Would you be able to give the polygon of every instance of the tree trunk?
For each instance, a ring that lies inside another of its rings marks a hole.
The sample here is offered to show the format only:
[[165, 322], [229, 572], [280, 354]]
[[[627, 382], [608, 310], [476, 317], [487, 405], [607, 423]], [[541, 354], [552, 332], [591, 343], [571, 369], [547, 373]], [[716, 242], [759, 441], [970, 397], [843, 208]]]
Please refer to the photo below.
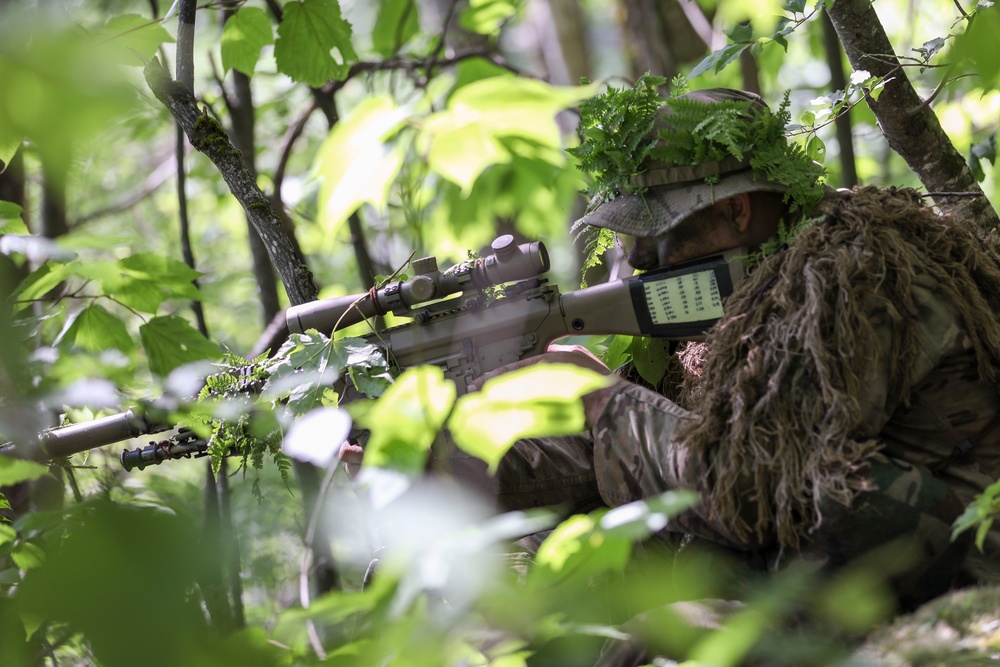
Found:
[[[1000, 219], [981, 190], [965, 160], [959, 153], [943, 130], [933, 110], [919, 98], [899, 63], [870, 0], [837, 0], [829, 9], [829, 15], [854, 70], [866, 70], [875, 76], [892, 78], [877, 100], [869, 99], [869, 104], [890, 146], [901, 155], [933, 197], [941, 210], [958, 218], [972, 221], [984, 230], [1000, 227]], [[979, 196], [957, 196], [945, 193], [977, 193]]]
[[42, 164], [43, 180], [40, 225], [40, 234], [47, 238], [53, 239], [61, 237], [68, 232], [66, 191], [67, 169], [67, 161], [60, 159], [53, 159], [51, 155], [42, 155]]
[[685, 0], [621, 0], [620, 5], [624, 29], [626, 33], [625, 48], [631, 64], [631, 73], [633, 80], [648, 71], [654, 74], [671, 78], [676, 74], [679, 65], [696, 60], [707, 54], [708, 44], [702, 34], [693, 27], [686, 10], [679, 4]]
[[[587, 36], [586, 18], [578, 0], [547, 0], [549, 27], [542, 36], [542, 51], [551, 83], [576, 86], [583, 78], [590, 79], [594, 76]], [[548, 41], [553, 41], [556, 48], [550, 50], [547, 46]], [[554, 40], [546, 39], [554, 36]]]
[[[839, 148], [839, 160], [841, 164], [840, 187], [853, 188], [858, 182], [853, 141], [853, 133], [851, 117], [850, 113], [844, 113], [835, 120], [836, 135]], [[832, 91], [845, 90], [847, 81], [843, 65], [841, 44], [828, 14], [824, 9], [821, 14], [824, 49], [831, 76], [830, 87]]]

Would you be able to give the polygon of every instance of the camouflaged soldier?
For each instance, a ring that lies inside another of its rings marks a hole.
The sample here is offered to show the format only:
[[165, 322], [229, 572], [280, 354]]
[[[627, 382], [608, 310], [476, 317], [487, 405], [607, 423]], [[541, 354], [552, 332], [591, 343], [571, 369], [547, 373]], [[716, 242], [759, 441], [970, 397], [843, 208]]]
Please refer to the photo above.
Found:
[[[879, 553], [878, 564], [906, 607], [936, 596], [957, 583], [989, 578], [1000, 554], [997, 529], [990, 534], [985, 555], [970, 549], [968, 535], [951, 540], [952, 521], [1000, 474], [1000, 269], [969, 224], [937, 216], [913, 190], [865, 187], [849, 192], [826, 191], [798, 217], [810, 222], [785, 245], [758, 261], [725, 304], [725, 315], [708, 333], [703, 362], [686, 378], [684, 406], [626, 379], [585, 397], [589, 436], [520, 442], [502, 462], [496, 480], [500, 503], [507, 509], [562, 502], [584, 510], [601, 503], [615, 506], [677, 488], [699, 491], [702, 503], [666, 528], [724, 546], [770, 568], [801, 557], [833, 569], [889, 544]], [[615, 231], [629, 249], [628, 262], [637, 269], [654, 269], [745, 246], [749, 254], [793, 224], [795, 176], [766, 168], [752, 158], [763, 148], [751, 130], [746, 154], [682, 165], [648, 158], [615, 198], [597, 203], [581, 222]], [[757, 95], [715, 88], [685, 95], [707, 119], [732, 100], [746, 100], [745, 122], [771, 114]], [[600, 362], [579, 348], [555, 347], [543, 360], [575, 363], [609, 373]], [[663, 106], [650, 141], [660, 141], [675, 112]]]

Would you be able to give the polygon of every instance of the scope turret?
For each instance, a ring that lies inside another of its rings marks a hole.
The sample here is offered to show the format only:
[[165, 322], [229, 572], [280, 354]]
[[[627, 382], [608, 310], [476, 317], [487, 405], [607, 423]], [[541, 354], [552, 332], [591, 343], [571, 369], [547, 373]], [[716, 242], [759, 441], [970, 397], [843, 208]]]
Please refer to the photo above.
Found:
[[548, 253], [542, 242], [516, 244], [512, 235], [503, 235], [494, 240], [491, 246], [493, 252], [488, 256], [460, 263], [443, 272], [438, 271], [436, 257], [426, 257], [413, 260], [412, 265], [416, 274], [413, 278], [393, 282], [365, 293], [320, 300], [292, 307], [286, 311], [286, 322], [290, 333], [302, 333], [311, 328], [326, 333], [361, 322], [366, 319], [391, 312], [397, 315], [407, 315], [414, 306], [460, 293], [478, 292], [488, 287], [539, 276], [550, 268]]

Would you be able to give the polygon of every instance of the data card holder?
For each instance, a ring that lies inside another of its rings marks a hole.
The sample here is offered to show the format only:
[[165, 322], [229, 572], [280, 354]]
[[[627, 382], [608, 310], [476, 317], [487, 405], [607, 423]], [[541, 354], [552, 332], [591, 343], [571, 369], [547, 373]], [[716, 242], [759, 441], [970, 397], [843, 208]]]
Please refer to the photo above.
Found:
[[644, 335], [663, 338], [690, 340], [703, 338], [708, 329], [724, 315], [724, 302], [745, 274], [741, 258], [747, 255], [746, 248], [738, 248], [719, 255], [703, 258], [679, 265], [647, 272], [630, 280], [630, 293], [640, 329]]

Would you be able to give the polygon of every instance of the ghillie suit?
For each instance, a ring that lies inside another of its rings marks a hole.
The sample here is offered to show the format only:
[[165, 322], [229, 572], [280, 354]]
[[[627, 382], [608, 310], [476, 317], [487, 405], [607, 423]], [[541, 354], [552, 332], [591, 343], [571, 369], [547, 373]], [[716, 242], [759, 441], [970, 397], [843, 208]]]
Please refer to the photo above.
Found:
[[[736, 536], [760, 543], [777, 541], [781, 547], [798, 547], [824, 522], [824, 508], [850, 505], [864, 485], [864, 470], [885, 445], [880, 432], [898, 410], [905, 412], [918, 390], [921, 347], [916, 325], [942, 303], [961, 328], [975, 381], [995, 386], [1000, 376], [1000, 272], [996, 256], [987, 251], [970, 224], [936, 216], [913, 190], [867, 187], [830, 196], [819, 208], [821, 218], [796, 236], [791, 245], [763, 259], [727, 303], [727, 315], [711, 332], [701, 378], [690, 378], [691, 410], [701, 418], [682, 423], [675, 437], [705, 468], [698, 477], [706, 514], [712, 522], [728, 526]], [[914, 297], [916, 286], [930, 287], [936, 296], [931, 306]], [[873, 380], [886, 384], [884, 393], [870, 401]], [[957, 442], [937, 442], [947, 456]], [[985, 434], [996, 445], [995, 420]]]

